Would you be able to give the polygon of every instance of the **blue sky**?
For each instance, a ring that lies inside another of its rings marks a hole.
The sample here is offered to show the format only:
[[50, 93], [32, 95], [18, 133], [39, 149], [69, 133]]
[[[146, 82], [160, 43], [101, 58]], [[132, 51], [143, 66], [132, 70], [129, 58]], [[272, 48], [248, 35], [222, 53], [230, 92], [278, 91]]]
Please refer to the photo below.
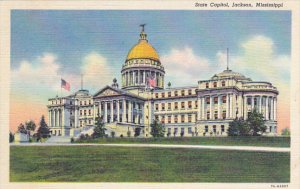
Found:
[[[282, 119], [289, 117], [290, 68], [291, 60], [291, 11], [161, 11], [111, 10], [100, 11], [12, 10], [11, 18], [11, 111], [15, 112], [11, 118], [13, 126], [27, 118], [38, 119], [41, 114], [47, 115], [47, 99], [59, 95], [68, 95], [78, 90], [80, 86], [80, 73], [84, 73], [84, 88], [89, 89], [92, 94], [106, 85], [110, 85], [115, 76], [119, 81], [121, 68], [131, 47], [138, 42], [140, 30], [139, 24], [147, 23], [145, 30], [148, 35], [148, 39], [158, 52], [166, 72], [165, 83], [171, 81], [172, 86], [196, 86], [198, 80], [206, 80], [216, 73], [223, 71], [226, 67], [226, 48], [230, 48], [230, 68], [255, 80], [272, 82], [279, 90], [278, 105], [282, 128], [288, 121]], [[71, 93], [60, 89], [60, 77], [71, 83]]]

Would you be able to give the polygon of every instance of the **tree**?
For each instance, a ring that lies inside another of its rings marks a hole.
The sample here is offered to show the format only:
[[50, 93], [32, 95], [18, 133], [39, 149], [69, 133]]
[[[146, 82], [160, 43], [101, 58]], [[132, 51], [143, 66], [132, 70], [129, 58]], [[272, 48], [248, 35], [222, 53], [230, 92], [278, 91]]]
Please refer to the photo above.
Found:
[[9, 131], [9, 141], [11, 144], [14, 140], [14, 136], [11, 131], [10, 133]]
[[20, 133], [27, 134], [27, 131], [24, 125], [25, 124], [20, 123], [20, 125], [18, 127], [18, 132]]
[[134, 136], [134, 137], [138, 137], [140, 135], [141, 129], [140, 127], [136, 127], [134, 131], [135, 131]]
[[45, 138], [49, 137], [50, 130], [45, 121], [44, 115], [42, 115], [40, 123], [40, 127], [38, 128], [37, 133], [38, 138]]
[[168, 88], [172, 87], [171, 86], [171, 82], [168, 82]]
[[250, 132], [250, 128], [247, 122], [241, 118], [237, 119], [235, 119], [235, 120], [229, 123], [229, 125], [228, 132], [227, 130], [229, 136], [248, 136]]
[[250, 136], [248, 135], [258, 136], [262, 134], [266, 131], [266, 126], [264, 125], [265, 123], [263, 115], [255, 110], [251, 112], [250, 112], [248, 117], [247, 120], [243, 120], [242, 118], [236, 119], [233, 121], [229, 123], [229, 127], [227, 131], [228, 135], [231, 136]]
[[27, 122], [26, 121], [25, 126], [27, 131], [29, 131], [29, 135], [30, 135], [30, 131], [34, 131], [36, 128], [36, 124], [31, 120]]
[[95, 121], [96, 121], [96, 125], [94, 129], [94, 131], [92, 135], [93, 138], [101, 138], [105, 136], [105, 132], [106, 128], [104, 127], [104, 123], [102, 121], [102, 117], [101, 117], [98, 115]]
[[267, 127], [263, 124], [265, 124], [264, 115], [258, 112], [254, 109], [254, 111], [250, 112], [248, 117], [247, 121], [250, 127], [251, 132], [253, 136], [259, 136], [263, 134], [266, 131]]
[[165, 130], [164, 126], [155, 119], [154, 121], [155, 122], [151, 124], [151, 132], [150, 134], [154, 137], [164, 137]]
[[282, 128], [281, 135], [284, 136], [290, 136], [290, 129], [288, 128], [284, 128], [283, 130]]

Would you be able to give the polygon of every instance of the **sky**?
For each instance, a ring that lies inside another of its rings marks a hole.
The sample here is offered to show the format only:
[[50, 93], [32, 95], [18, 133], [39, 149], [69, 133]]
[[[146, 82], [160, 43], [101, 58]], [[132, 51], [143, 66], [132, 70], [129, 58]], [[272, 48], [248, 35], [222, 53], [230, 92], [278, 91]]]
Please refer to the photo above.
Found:
[[[93, 94], [103, 87], [112, 83], [113, 78], [117, 78], [119, 84], [121, 67], [125, 60], [128, 52], [138, 41], [141, 29], [138, 25], [146, 23], [145, 31], [148, 35], [148, 40], [158, 52], [161, 61], [165, 68], [165, 83], [171, 82], [173, 87], [197, 85], [197, 80], [205, 80], [226, 69], [226, 49], [229, 48], [229, 66], [231, 70], [239, 72], [255, 81], [269, 81], [279, 90], [278, 103], [278, 131], [290, 125], [290, 76], [291, 54], [291, 11], [186, 11], [178, 10], [166, 11], [108, 10], [91, 11], [59, 10], [13, 10], [11, 14], [11, 59], [10, 130], [15, 131], [18, 125], [32, 119], [38, 123], [42, 114], [47, 118], [47, 105], [48, 99], [56, 96], [68, 95], [80, 89], [81, 74], [83, 74], [83, 87]], [[71, 84], [71, 92], [61, 90], [60, 84], [61, 77]]]

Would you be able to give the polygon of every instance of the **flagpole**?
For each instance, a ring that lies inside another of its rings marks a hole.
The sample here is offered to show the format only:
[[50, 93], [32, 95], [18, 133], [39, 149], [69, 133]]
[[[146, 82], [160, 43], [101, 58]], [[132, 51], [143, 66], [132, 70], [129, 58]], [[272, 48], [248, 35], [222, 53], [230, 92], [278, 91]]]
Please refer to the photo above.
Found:
[[62, 86], [61, 84], [62, 80], [62, 76], [61, 78], [60, 86], [61, 98], [62, 96]]

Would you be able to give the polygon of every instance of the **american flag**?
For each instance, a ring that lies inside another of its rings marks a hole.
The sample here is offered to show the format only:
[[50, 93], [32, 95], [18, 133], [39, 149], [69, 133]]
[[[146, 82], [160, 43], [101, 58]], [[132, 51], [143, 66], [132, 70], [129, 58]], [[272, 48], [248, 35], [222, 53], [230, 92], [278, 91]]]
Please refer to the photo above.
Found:
[[70, 84], [63, 79], [61, 79], [61, 87], [68, 91], [70, 91]]
[[152, 76], [148, 77], [147, 83], [147, 87], [151, 89], [155, 88], [156, 86], [156, 80], [153, 76], [151, 77]]

